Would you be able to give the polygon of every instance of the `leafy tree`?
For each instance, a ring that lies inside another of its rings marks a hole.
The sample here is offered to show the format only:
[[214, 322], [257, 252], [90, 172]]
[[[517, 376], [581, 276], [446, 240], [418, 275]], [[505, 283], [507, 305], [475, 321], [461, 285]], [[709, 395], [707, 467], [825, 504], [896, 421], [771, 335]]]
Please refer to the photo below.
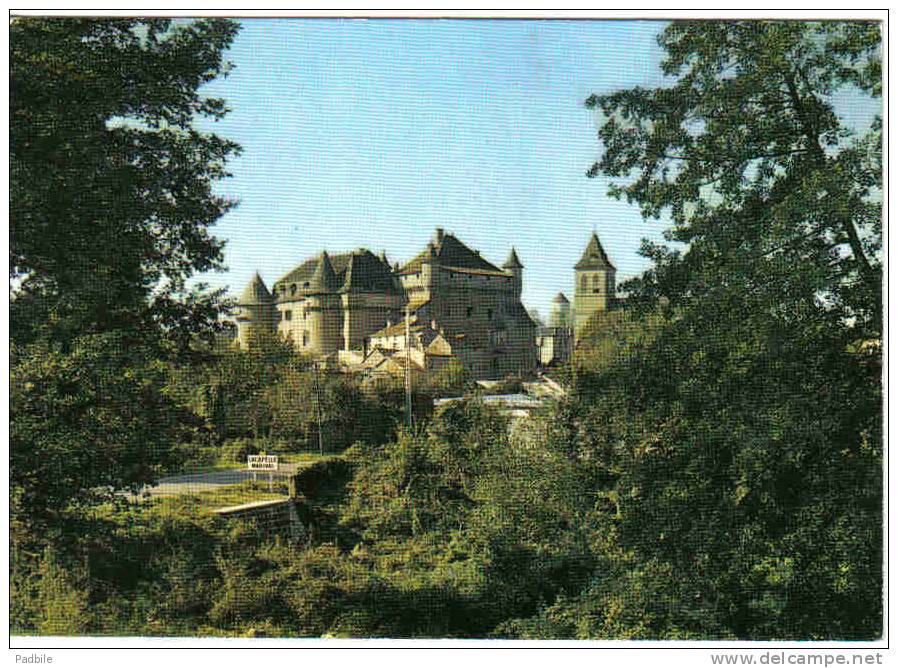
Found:
[[215, 296], [186, 290], [185, 281], [192, 273], [220, 267], [222, 245], [207, 229], [235, 203], [212, 192], [212, 184], [226, 175], [225, 160], [239, 150], [235, 143], [193, 128], [196, 117], [220, 118], [227, 112], [223, 101], [200, 94], [201, 85], [228, 73], [222, 54], [236, 35], [237, 24], [222, 19], [173, 24], [172, 20], [19, 18], [10, 25], [10, 275], [14, 287], [11, 306], [11, 335], [15, 341], [29, 341], [43, 335], [65, 341], [86, 333], [125, 329], [144, 339], [166, 333], [179, 344], [198, 331], [208, 331], [216, 313]]
[[611, 194], [638, 204], [646, 218], [669, 213], [674, 224], [667, 238], [689, 245], [684, 253], [648, 244], [644, 251], [657, 265], [633, 286], [637, 295], [669, 298], [673, 307], [689, 302], [723, 302], [735, 280], [747, 311], [786, 297], [789, 304], [824, 305], [830, 317], [852, 318], [865, 337], [881, 335], [881, 117], [876, 115], [869, 129], [861, 136], [835, 113], [834, 95], [847, 90], [859, 104], [881, 97], [881, 32], [876, 23], [773, 21], [674, 21], [658, 38], [667, 55], [661, 70], [674, 81], [657, 89], [636, 88], [588, 98], [586, 106], [599, 108], [605, 119], [599, 134], [606, 150], [588, 174], [624, 178], [612, 186]]
[[213, 334], [221, 308], [217, 295], [185, 288], [192, 273], [220, 266], [222, 244], [209, 234], [209, 227], [235, 203], [212, 193], [213, 183], [227, 175], [224, 162], [239, 149], [233, 142], [194, 129], [196, 117], [220, 118], [226, 111], [224, 102], [201, 95], [201, 86], [229, 70], [222, 56], [238, 30], [232, 21], [210, 20], [174, 23], [170, 20], [19, 18], [10, 25], [10, 123], [11, 433], [12, 510], [18, 520], [38, 515], [59, 525], [67, 505], [87, 502], [114, 489], [133, 488], [151, 480], [165, 459], [182, 413], [162, 391], [160, 360], [169, 353], [185, 350], [198, 334]]
[[576, 367], [578, 456], [594, 462], [600, 487], [597, 523], [607, 529], [594, 548], [604, 565], [583, 595], [551, 606], [517, 630], [534, 634], [562, 630], [584, 637], [870, 638], [881, 633], [881, 374], [878, 354], [858, 355], [858, 341], [876, 344], [881, 334], [879, 189], [881, 182], [879, 119], [859, 138], [833, 111], [832, 94], [848, 86], [858, 95], [879, 96], [879, 30], [872, 23], [674, 22], [658, 39], [668, 55], [662, 67], [673, 83], [655, 90], [631, 89], [588, 99], [606, 117], [599, 133], [607, 149], [593, 171], [616, 179], [611, 192], [638, 204], [646, 217], [669, 213], [674, 223], [667, 239], [685, 244], [683, 250], [644, 245], [655, 267], [627, 286], [650, 331], [629, 343], [625, 315], [588, 335], [595, 340], [582, 346]]
[[464, 394], [473, 387], [473, 378], [471, 374], [459, 360], [453, 358], [444, 366], [440, 369], [427, 374], [420, 386], [416, 390], [434, 397], [441, 397]]

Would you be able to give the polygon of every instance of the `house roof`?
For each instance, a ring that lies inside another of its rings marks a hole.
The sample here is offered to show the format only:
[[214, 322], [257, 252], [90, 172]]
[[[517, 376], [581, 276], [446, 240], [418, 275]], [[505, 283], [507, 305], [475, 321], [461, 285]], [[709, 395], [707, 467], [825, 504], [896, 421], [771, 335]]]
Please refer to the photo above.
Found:
[[[378, 331], [370, 335], [371, 338], [378, 337], [405, 335], [405, 322], [404, 321], [385, 327]], [[414, 322], [410, 324], [410, 332], [416, 332], [420, 331], [426, 327], [422, 324]]]
[[425, 348], [425, 351], [428, 356], [441, 357], [452, 357], [453, 355], [452, 347], [448, 340], [441, 334], [437, 333]]
[[274, 300], [257, 271], [240, 296], [237, 302], [237, 306], [252, 306], [270, 303]]
[[502, 273], [501, 269], [481, 257], [479, 253], [469, 248], [450, 233], [438, 234], [435, 244], [431, 242], [425, 250], [405, 265], [399, 272], [404, 275], [421, 272], [421, 265], [425, 262], [432, 262], [441, 266], [446, 267]]
[[605, 252], [600, 243], [596, 233], [594, 231], [580, 259], [574, 268], [578, 270], [585, 269], [615, 269]]

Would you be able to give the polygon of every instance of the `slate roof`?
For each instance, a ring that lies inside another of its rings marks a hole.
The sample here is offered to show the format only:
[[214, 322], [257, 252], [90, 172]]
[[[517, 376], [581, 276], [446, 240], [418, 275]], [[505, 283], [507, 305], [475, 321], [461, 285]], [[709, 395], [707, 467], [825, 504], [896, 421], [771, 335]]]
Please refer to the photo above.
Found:
[[309, 283], [309, 290], [315, 292], [330, 292], [335, 290], [338, 286], [338, 279], [330, 260], [326, 252], [322, 252]]
[[350, 292], [393, 292], [398, 288], [390, 266], [384, 259], [376, 256], [366, 249], [351, 253], [347, 266], [342, 284], [342, 290]]
[[504, 273], [501, 269], [481, 257], [477, 252], [473, 251], [451, 234], [447, 233], [440, 237], [435, 244], [431, 244], [421, 253], [401, 268], [400, 273], [404, 275], [421, 272], [421, 265], [426, 261], [431, 260], [440, 266], [489, 272], [494, 273]]
[[512, 247], [508, 258], [503, 265], [503, 268], [523, 268], [523, 266], [515, 251], [514, 247]]
[[615, 267], [610, 261], [600, 243], [596, 233], [594, 231], [589, 242], [580, 259], [574, 268], [578, 270], [583, 269], [604, 269], [609, 268], [613, 270]]
[[252, 306], [271, 303], [273, 298], [257, 271], [251, 280], [244, 290], [237, 302], [237, 306]]
[[518, 320], [519, 324], [530, 325], [536, 327], [536, 324], [520, 301], [514, 301], [510, 304], [509, 315]]
[[[304, 282], [309, 281], [314, 273], [319, 261], [320, 255], [307, 260], [276, 281], [274, 285], [298, 283], [300, 288]], [[335, 272], [338, 276], [343, 275], [348, 264], [351, 253], [341, 253], [343, 254], [328, 255]]]
[[[325, 283], [330, 284], [329, 290], [339, 290], [353, 292], [398, 292], [400, 289], [389, 264], [366, 249], [359, 249], [353, 252], [327, 256], [334, 277], [332, 281], [325, 275]], [[314, 289], [313, 280], [321, 263], [322, 255], [307, 260], [277, 281], [274, 285], [275, 294], [281, 299], [285, 298], [281, 293], [280, 286], [296, 285], [299, 292]], [[322, 267], [322, 274], [331, 274]]]
[[570, 302], [562, 292], [560, 292], [553, 298], [552, 302], [555, 303], [569, 304]]

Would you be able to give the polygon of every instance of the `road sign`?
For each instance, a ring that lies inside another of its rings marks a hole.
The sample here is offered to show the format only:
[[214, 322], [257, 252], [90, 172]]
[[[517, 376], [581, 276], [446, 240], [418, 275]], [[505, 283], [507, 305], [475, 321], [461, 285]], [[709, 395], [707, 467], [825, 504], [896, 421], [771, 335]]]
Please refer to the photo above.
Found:
[[274, 471], [278, 470], [278, 456], [274, 455], [248, 455], [247, 460], [247, 469], [253, 471]]

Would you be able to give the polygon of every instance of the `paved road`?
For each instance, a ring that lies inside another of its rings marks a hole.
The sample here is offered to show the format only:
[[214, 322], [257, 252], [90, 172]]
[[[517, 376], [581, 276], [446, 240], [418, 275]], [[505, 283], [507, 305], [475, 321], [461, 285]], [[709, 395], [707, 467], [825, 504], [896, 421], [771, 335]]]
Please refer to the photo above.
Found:
[[[223, 486], [235, 484], [253, 479], [253, 473], [244, 469], [235, 469], [166, 477], [160, 479], [156, 486], [142, 488], [140, 496], [168, 496], [207, 491]], [[278, 471], [272, 472], [274, 480], [283, 479], [295, 472], [297, 465], [288, 465], [280, 467]], [[256, 472], [257, 481], [264, 482], [268, 481], [268, 472]]]

